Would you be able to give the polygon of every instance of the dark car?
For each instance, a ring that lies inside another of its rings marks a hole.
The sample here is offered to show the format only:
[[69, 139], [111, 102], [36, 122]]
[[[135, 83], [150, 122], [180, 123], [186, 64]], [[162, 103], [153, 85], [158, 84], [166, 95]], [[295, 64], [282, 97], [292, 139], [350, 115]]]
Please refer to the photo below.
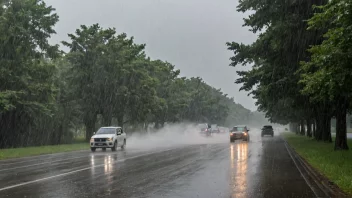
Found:
[[248, 133], [249, 131], [248, 127], [244, 125], [240, 125], [233, 127], [230, 131], [230, 142], [234, 142], [237, 139], [242, 139], [244, 141], [249, 141], [250, 138]]
[[265, 125], [262, 129], [261, 134], [262, 138], [264, 135], [271, 135], [273, 138], [274, 134], [274, 131], [272, 126], [270, 125]]

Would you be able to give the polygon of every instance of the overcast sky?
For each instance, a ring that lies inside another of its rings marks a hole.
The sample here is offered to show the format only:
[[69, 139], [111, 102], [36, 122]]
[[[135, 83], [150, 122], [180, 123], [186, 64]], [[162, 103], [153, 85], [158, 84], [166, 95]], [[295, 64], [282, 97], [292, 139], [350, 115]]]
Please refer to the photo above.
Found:
[[249, 69], [242, 66], [232, 67], [228, 66], [230, 62], [231, 52], [227, 50], [225, 43], [229, 41], [241, 42], [247, 44], [252, 43], [257, 37], [242, 26], [245, 14], [236, 12], [236, 8], [238, 0], [196, 0], [45, 0], [48, 5], [52, 5], [56, 10], [60, 18], [56, 28], [57, 34], [51, 40], [51, 42], [58, 43], [63, 40], [67, 40], [67, 33], [73, 33], [81, 24], [90, 25], [98, 22], [103, 28], [111, 27], [115, 27], [118, 33], [126, 32], [129, 36], [134, 36], [136, 43], [146, 43], [146, 53], [153, 59], [160, 59], [174, 64], [176, 68], [181, 70], [181, 75], [189, 77], [196, 76], [203, 78], [205, 82], [217, 88], [221, 88], [226, 93], [235, 98], [236, 102], [251, 110], [256, 110], [253, 99], [247, 96], [247, 92], [239, 91], [240, 85], [234, 84], [234, 82], [237, 77], [235, 70]]

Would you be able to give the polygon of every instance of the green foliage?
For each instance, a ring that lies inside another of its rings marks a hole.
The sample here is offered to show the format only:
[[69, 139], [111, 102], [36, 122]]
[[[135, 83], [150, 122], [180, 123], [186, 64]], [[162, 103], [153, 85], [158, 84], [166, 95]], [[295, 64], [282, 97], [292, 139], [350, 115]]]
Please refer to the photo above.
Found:
[[302, 63], [302, 67], [301, 82], [304, 86], [302, 93], [310, 96], [313, 100], [320, 101], [331, 101], [335, 110], [334, 114], [337, 120], [337, 133], [335, 145], [335, 149], [348, 149], [346, 137], [346, 116], [352, 94], [352, 90], [351, 86], [352, 80], [351, 58], [352, 46], [351, 48], [352, 41], [351, 40], [352, 32], [351, 28], [352, 24], [352, 6], [350, 2], [343, 0], [339, 1], [334, 0], [323, 6], [318, 7], [321, 11], [313, 16], [309, 21], [309, 28], [316, 30], [328, 29], [324, 35], [325, 39], [321, 44], [312, 47], [308, 50], [312, 55], [310, 60]]
[[44, 1], [38, 0], [13, 0], [11, 1], [1, 1], [0, 15], [0, 51], [1, 55], [0, 62], [0, 141], [0, 147], [17, 146], [21, 145], [46, 143], [51, 140], [35, 137], [28, 137], [34, 132], [39, 134], [43, 133], [41, 120], [50, 119], [55, 109], [55, 99], [56, 91], [54, 83], [54, 75], [56, 71], [55, 65], [50, 62], [50, 58], [55, 58], [58, 54], [58, 46], [53, 46], [48, 43], [47, 39], [55, 32], [53, 28], [58, 20], [58, 16], [53, 13], [54, 9], [45, 5]]
[[344, 95], [344, 97], [351, 97], [352, 90], [351, 86], [352, 80], [352, 70], [350, 66], [352, 60], [350, 55], [352, 51], [351, 42], [352, 31], [351, 29], [352, 21], [351, 23], [352, 13], [351, 15], [352, 5], [346, 1], [331, 1], [329, 4], [319, 7], [323, 11], [314, 15], [309, 21], [310, 29], [315, 29], [328, 28], [328, 31], [324, 35], [325, 39], [322, 44], [311, 47], [309, 50], [312, 54], [312, 59], [308, 62], [302, 62], [302, 70], [306, 73], [303, 73], [301, 82], [305, 85], [303, 92], [310, 95], [315, 99], [320, 100], [327, 99], [334, 100], [337, 96]]
[[257, 101], [258, 109], [265, 112], [270, 121], [283, 124], [291, 123], [295, 126], [299, 123], [300, 127], [293, 127], [300, 130], [301, 135], [305, 135], [305, 124], [307, 129], [307, 135], [312, 136], [311, 127], [314, 122], [317, 130], [313, 134], [317, 140], [332, 141], [330, 132], [331, 118], [336, 116], [337, 134], [335, 144], [335, 149], [348, 149], [346, 138], [346, 117], [351, 99], [352, 89], [350, 85], [352, 81], [352, 71], [350, 66], [351, 58], [351, 12], [352, 5], [347, 1], [332, 0], [314, 1], [310, 0], [284, 1], [274, 0], [270, 1], [250, 0], [241, 0], [238, 6], [238, 12], [255, 11], [244, 22], [244, 26], [249, 26], [253, 32], [262, 31], [256, 41], [250, 45], [246, 45], [233, 42], [227, 44], [230, 50], [234, 51], [231, 65], [235, 66], [239, 64], [253, 64], [253, 68], [249, 71], [239, 71], [236, 83], [244, 84], [241, 89], [250, 92]]
[[253, 44], [247, 45], [234, 42], [227, 44], [229, 50], [234, 51], [231, 66], [251, 64], [253, 65], [252, 69], [248, 71], [241, 71], [237, 72], [240, 77], [235, 83], [242, 84], [241, 90], [249, 91], [257, 101], [258, 110], [265, 112], [266, 116], [271, 122], [283, 124], [287, 124], [290, 122], [300, 122], [311, 119], [316, 111], [317, 104], [311, 102], [309, 96], [301, 94], [302, 85], [298, 84], [300, 77], [299, 69], [301, 61], [309, 60], [310, 55], [307, 51], [308, 47], [316, 44], [321, 41], [321, 32], [307, 30], [307, 25], [306, 20], [310, 18], [313, 14], [312, 4], [316, 2], [303, 0], [295, 1], [284, 1], [274, 0], [270, 1], [250, 0], [241, 0], [237, 8], [240, 12], [255, 11], [246, 19], [244, 19], [244, 26], [249, 26], [254, 33], [260, 32], [258, 38]]
[[185, 78], [179, 76], [180, 72], [175, 66], [165, 61], [157, 60], [151, 60], [144, 52], [145, 44], [135, 44], [133, 37], [128, 37], [125, 33], [117, 34], [114, 28], [105, 29], [96, 24], [90, 26], [82, 25], [72, 34], [68, 34], [69, 40], [61, 42], [70, 50], [66, 53], [60, 52], [57, 45], [49, 45], [48, 38], [56, 32], [52, 28], [58, 20], [53, 8], [46, 6], [43, 0], [0, 0], [0, 40], [1, 44], [0, 74], [0, 148], [53, 144], [72, 143], [75, 137], [84, 134], [87, 141], [94, 131], [100, 126], [114, 125], [147, 126], [152, 123], [157, 128], [169, 122], [209, 122], [217, 124], [230, 124], [240, 122], [249, 116], [250, 111], [237, 104], [220, 91], [208, 85], [200, 78]]

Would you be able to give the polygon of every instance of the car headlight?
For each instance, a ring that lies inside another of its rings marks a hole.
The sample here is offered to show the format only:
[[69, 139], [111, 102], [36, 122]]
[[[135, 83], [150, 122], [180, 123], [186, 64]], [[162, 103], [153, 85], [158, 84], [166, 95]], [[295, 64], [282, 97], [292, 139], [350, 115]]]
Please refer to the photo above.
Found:
[[244, 132], [242, 133], [246, 136], [248, 134]]
[[92, 138], [91, 137], [90, 142], [94, 142], [94, 138]]
[[105, 140], [110, 141], [114, 140], [112, 139], [114, 138], [108, 138]]

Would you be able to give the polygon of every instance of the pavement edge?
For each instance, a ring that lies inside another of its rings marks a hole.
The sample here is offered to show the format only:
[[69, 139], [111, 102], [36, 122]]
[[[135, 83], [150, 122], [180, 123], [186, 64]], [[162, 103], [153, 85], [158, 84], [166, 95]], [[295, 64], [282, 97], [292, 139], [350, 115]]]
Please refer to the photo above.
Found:
[[331, 182], [324, 176], [317, 171], [312, 167], [296, 152], [294, 148], [291, 147], [285, 139], [286, 138], [280, 137], [284, 142], [285, 146], [289, 154], [297, 168], [308, 185], [312, 190], [316, 196], [316, 197], [320, 198], [327, 197], [338, 198], [342, 198], [349, 197], [341, 191], [337, 186], [333, 188]]

